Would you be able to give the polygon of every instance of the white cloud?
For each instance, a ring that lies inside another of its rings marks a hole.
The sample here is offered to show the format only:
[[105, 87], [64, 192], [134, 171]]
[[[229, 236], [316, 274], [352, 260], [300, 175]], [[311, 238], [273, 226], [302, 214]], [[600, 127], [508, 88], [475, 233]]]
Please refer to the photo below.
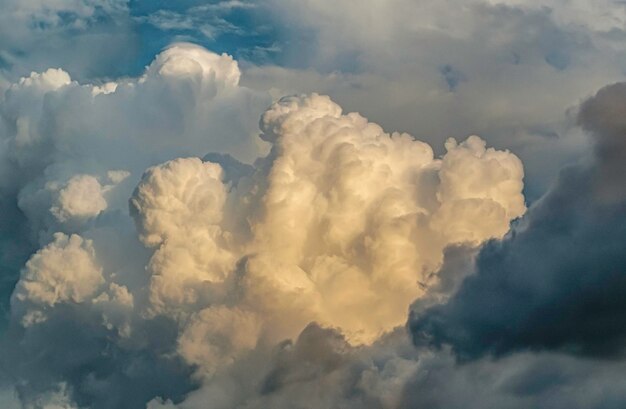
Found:
[[79, 303], [90, 300], [104, 281], [101, 269], [96, 260], [92, 242], [77, 235], [68, 236], [62, 233], [57, 233], [54, 237], [54, 241], [36, 253], [26, 264], [25, 268], [13, 294], [12, 305], [13, 312], [19, 316], [25, 326], [32, 325], [45, 319], [46, 309], [53, 307], [59, 303], [68, 302]]
[[[44, 242], [58, 229], [59, 222], [92, 218], [106, 209], [113, 211], [127, 208], [126, 201], [136, 181], [147, 167], [168, 159], [186, 155], [203, 155], [211, 151], [229, 153], [242, 160], [251, 161], [265, 152], [264, 143], [256, 138], [258, 118], [270, 101], [269, 96], [238, 85], [240, 73], [236, 62], [230, 56], [213, 54], [200, 47], [188, 44], [175, 44], [158, 55], [142, 77], [122, 80], [101, 86], [74, 82], [62, 69], [50, 69], [41, 74], [34, 73], [9, 86], [0, 103], [0, 129], [2, 165], [0, 169], [0, 185], [9, 192], [18, 190], [19, 204], [30, 220], [34, 237]], [[80, 232], [79, 228], [72, 222], [70, 232]], [[43, 212], [44, 207], [52, 210], [53, 217]]]
[[151, 168], [144, 175], [129, 203], [143, 243], [154, 250], [146, 269], [150, 274], [148, 303], [142, 313], [147, 318], [165, 314], [179, 325], [178, 353], [208, 379], [219, 377], [259, 345], [269, 345], [298, 335], [311, 321], [336, 329], [351, 345], [370, 344], [405, 321], [408, 305], [438, 281], [436, 273], [442, 264], [446, 246], [457, 244], [476, 246], [490, 238], [503, 237], [511, 220], [525, 213], [521, 162], [510, 152], [487, 149], [483, 140], [473, 135], [460, 145], [450, 139], [447, 154], [437, 160], [430, 146], [405, 134], [389, 134], [357, 113], [343, 114], [341, 108], [327, 97], [315, 94], [281, 99], [266, 112], [261, 121], [263, 139], [273, 144], [269, 156], [256, 162], [256, 170], [228, 187], [222, 166], [194, 158], [179, 158]]
[[[263, 213], [252, 227], [255, 236], [254, 255], [247, 263], [249, 288], [254, 296], [269, 301], [265, 308], [278, 311], [303, 309], [304, 320], [315, 320], [323, 325], [339, 328], [351, 342], [370, 342], [382, 333], [404, 322], [407, 304], [424, 291], [418, 283], [428, 286], [442, 261], [443, 249], [450, 244], [469, 241], [476, 244], [493, 237], [500, 237], [507, 231], [510, 220], [521, 215], [525, 209], [521, 193], [523, 172], [519, 159], [507, 152], [485, 151], [484, 144], [478, 137], [472, 137], [460, 145], [448, 144], [449, 152], [440, 160], [434, 157], [431, 147], [405, 134], [385, 134], [379, 126], [354, 113], [342, 115], [341, 108], [326, 97], [315, 95], [309, 97], [283, 99], [263, 116], [264, 139], [273, 140], [276, 157], [268, 174], [268, 187], [262, 199]], [[448, 234], [446, 227], [465, 222], [474, 223], [473, 236]], [[285, 325], [289, 318], [281, 311], [278, 325]], [[278, 297], [268, 294], [284, 294], [283, 300]], [[472, 188], [463, 190], [465, 184]]]
[[223, 207], [226, 199], [226, 187], [221, 183], [222, 171], [218, 164], [204, 163], [197, 158], [174, 160], [148, 170], [135, 192], [130, 202], [133, 215], [139, 229], [141, 240], [148, 246], [157, 248], [148, 266], [149, 271], [153, 274], [150, 286], [150, 298], [155, 312], [177, 313], [180, 308], [197, 307], [207, 289], [206, 285], [213, 283], [222, 283], [235, 265], [236, 257], [231, 250], [230, 234], [221, 228]]
[[89, 218], [97, 216], [100, 212], [106, 209], [107, 203], [103, 195], [103, 188], [95, 177], [88, 175], [78, 175], [71, 178], [65, 186], [59, 192], [56, 204], [51, 208], [51, 212], [59, 221], [63, 222], [73, 217], [82, 218]]

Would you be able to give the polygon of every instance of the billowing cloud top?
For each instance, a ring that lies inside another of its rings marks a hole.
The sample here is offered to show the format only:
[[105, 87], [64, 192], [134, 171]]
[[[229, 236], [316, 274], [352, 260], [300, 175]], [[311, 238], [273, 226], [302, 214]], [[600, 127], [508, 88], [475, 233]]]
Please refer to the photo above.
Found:
[[[473, 247], [507, 233], [511, 221], [525, 213], [522, 163], [513, 153], [487, 148], [484, 141], [475, 135], [460, 143], [451, 138], [445, 145], [446, 153], [438, 159], [429, 145], [403, 133], [386, 134], [380, 126], [355, 113], [345, 114], [329, 97], [318, 95], [287, 97], [270, 106], [261, 117], [260, 139], [255, 141], [255, 132], [245, 120], [268, 101], [265, 97], [238, 85], [240, 72], [233, 59], [190, 44], [175, 44], [158, 55], [142, 77], [98, 85], [78, 85], [62, 69], [33, 74], [10, 86], [2, 100], [4, 176], [1, 184], [6, 194], [14, 194], [30, 234], [23, 239], [40, 248], [27, 262], [11, 299], [13, 337], [32, 340], [15, 347], [25, 354], [42, 344], [41, 331], [51, 334], [87, 319], [92, 321], [95, 353], [100, 342], [135, 356], [145, 353], [145, 333], [153, 334], [155, 325], [165, 326], [171, 335], [152, 365], [189, 366], [207, 385], [259, 351], [296, 336], [313, 323], [329, 330], [348, 348], [373, 343], [405, 322], [408, 305], [437, 285], [446, 247], [453, 245]], [[62, 362], [49, 369], [49, 380], [34, 382], [33, 365], [18, 365], [24, 402], [30, 402], [62, 383], [74, 400], [98, 407], [118, 407], [100, 400], [114, 381], [99, 392], [67, 375], [81, 368], [72, 362]], [[157, 391], [140, 375], [128, 379], [145, 389], [146, 396], [170, 398], [177, 395]], [[244, 160], [257, 157], [252, 167], [239, 162], [230, 155]], [[203, 160], [196, 155], [217, 151]]]

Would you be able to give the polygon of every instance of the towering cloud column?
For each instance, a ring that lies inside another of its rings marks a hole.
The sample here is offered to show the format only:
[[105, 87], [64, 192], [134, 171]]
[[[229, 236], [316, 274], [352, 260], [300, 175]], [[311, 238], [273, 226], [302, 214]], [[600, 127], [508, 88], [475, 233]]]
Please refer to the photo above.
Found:
[[[455, 244], [477, 246], [488, 239], [503, 237], [511, 220], [525, 211], [522, 189], [523, 166], [512, 153], [487, 149], [484, 142], [474, 135], [461, 143], [449, 140], [443, 158], [435, 159], [431, 147], [405, 134], [385, 134], [381, 128], [355, 113], [343, 115], [340, 107], [327, 97], [316, 95], [286, 98], [273, 105], [262, 117], [262, 137], [273, 145], [269, 156], [257, 162], [257, 170], [229, 187], [224, 185], [221, 166], [192, 158], [175, 160], [148, 170], [130, 202], [144, 244], [158, 247], [147, 268], [151, 273], [150, 296], [152, 313], [170, 314], [196, 334], [205, 334], [205, 347], [212, 350], [211, 339], [242, 339], [236, 332], [246, 331], [246, 347], [253, 348], [255, 333], [263, 343], [294, 337], [311, 321], [337, 329], [353, 344], [370, 343], [386, 332], [404, 323], [409, 304], [436, 282], [445, 247]], [[216, 355], [184, 351], [192, 336], [185, 331], [181, 343], [183, 356], [203, 357]], [[240, 328], [218, 324], [222, 320], [241, 320]], [[243, 217], [245, 226], [232, 222]], [[214, 334], [227, 329], [228, 334]]]
[[[1, 182], [17, 191], [18, 201], [41, 249], [26, 263], [12, 301], [16, 338], [29, 338], [29, 343], [16, 343], [24, 357], [44, 343], [39, 331], [57, 334], [74, 325], [90, 329], [81, 342], [88, 349], [82, 361], [64, 361], [49, 367], [49, 384], [33, 373], [31, 364], [19, 370], [23, 388], [40, 392], [60, 383], [80, 402], [99, 402], [94, 408], [119, 407], [108, 401], [122, 392], [106, 393], [76, 377], [106, 348], [124, 359], [118, 363], [100, 375], [117, 391], [137, 386], [134, 408], [157, 396], [177, 396], [198, 381], [208, 385], [249, 360], [260, 363], [279, 342], [299, 337], [302, 351], [317, 347], [306, 345], [334, 337], [329, 347], [350, 351], [375, 343], [406, 321], [409, 304], [437, 286], [446, 248], [455, 244], [475, 248], [490, 239], [504, 237], [511, 221], [525, 213], [522, 163], [513, 153], [491, 149], [477, 136], [446, 142], [446, 153], [438, 159], [429, 145], [401, 132], [389, 134], [357, 113], [345, 113], [330, 98], [316, 94], [284, 98], [270, 106], [261, 118], [261, 138], [251, 136], [248, 117], [241, 108], [264, 100], [238, 84], [239, 71], [234, 60], [188, 45], [176, 45], [160, 54], [139, 79], [99, 86], [79, 86], [60, 70], [34, 75], [11, 88], [4, 101], [4, 119], [17, 134], [5, 135], [5, 155], [18, 178]], [[84, 112], [84, 116], [61, 121], [69, 108]], [[258, 157], [251, 166], [237, 161], [229, 153], [242, 158]], [[31, 156], [35, 150], [42, 152], [42, 163]], [[181, 384], [167, 382], [169, 376], [184, 380]], [[32, 97], [40, 104], [18, 104]], [[193, 156], [215, 150], [203, 160]], [[151, 378], [157, 367], [162, 377]], [[123, 109], [133, 106], [133, 116]]]

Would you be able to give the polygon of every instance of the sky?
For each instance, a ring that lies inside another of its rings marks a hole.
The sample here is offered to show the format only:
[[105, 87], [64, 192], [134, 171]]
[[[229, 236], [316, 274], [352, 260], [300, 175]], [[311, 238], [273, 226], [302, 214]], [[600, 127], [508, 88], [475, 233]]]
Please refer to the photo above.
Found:
[[620, 409], [626, 404], [626, 4], [611, 0], [300, 0], [178, 0], [0, 0], [0, 407], [10, 409], [527, 409]]

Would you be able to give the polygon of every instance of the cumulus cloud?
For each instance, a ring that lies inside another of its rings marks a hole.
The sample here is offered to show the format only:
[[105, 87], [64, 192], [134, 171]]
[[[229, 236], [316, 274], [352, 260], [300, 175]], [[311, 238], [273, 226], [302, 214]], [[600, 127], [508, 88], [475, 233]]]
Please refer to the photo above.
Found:
[[[171, 158], [210, 151], [229, 153], [242, 160], [251, 161], [263, 151], [263, 146], [251, 138], [257, 131], [257, 121], [250, 118], [260, 114], [269, 102], [269, 98], [238, 85], [239, 71], [236, 63], [230, 57], [211, 53], [199, 47], [186, 44], [177, 44], [160, 53], [141, 78], [123, 80], [103, 85], [80, 84], [72, 80], [67, 73], [59, 69], [51, 69], [40, 74], [34, 73], [10, 86], [3, 96], [1, 132], [4, 143], [0, 154], [3, 160], [0, 182], [6, 198], [17, 196], [19, 207], [29, 219], [35, 237], [46, 241], [60, 223], [73, 223], [97, 217], [105, 208], [116, 209], [125, 208], [128, 195], [145, 168]], [[225, 126], [230, 119], [233, 125]]]
[[[206, 380], [202, 389], [181, 405], [191, 407], [204, 396], [217, 396], [212, 407], [231, 407], [244, 403], [253, 407], [289, 405], [294, 397], [327, 386], [331, 389], [323, 399], [310, 397], [309, 407], [330, 406], [335, 399], [346, 399], [352, 384], [361, 377], [363, 397], [354, 400], [353, 406], [376, 404], [394, 408], [400, 403], [402, 385], [416, 367], [408, 358], [386, 364], [382, 372], [352, 368], [361, 364], [351, 361], [359, 345], [371, 343], [404, 322], [408, 304], [438, 281], [436, 273], [444, 258], [443, 251], [449, 244], [477, 245], [490, 238], [504, 235], [510, 221], [524, 212], [521, 162], [511, 153], [485, 148], [484, 142], [475, 136], [460, 144], [449, 140], [447, 154], [437, 160], [429, 146], [404, 134], [385, 134], [379, 126], [356, 114], [342, 114], [341, 108], [325, 96], [287, 97], [274, 105], [262, 116], [262, 137], [273, 144], [270, 156], [256, 163], [257, 171], [239, 178], [229, 194], [239, 200], [222, 209], [223, 217], [208, 215], [193, 222], [193, 229], [204, 223], [222, 225], [202, 228], [231, 238], [230, 254], [243, 261], [213, 279], [209, 273], [225, 270], [222, 266], [196, 271], [178, 263], [170, 284], [158, 287], [172, 296], [179, 294], [177, 285], [186, 283], [188, 298], [157, 305], [193, 305], [186, 314], [173, 314], [183, 327], [178, 346], [179, 352]], [[160, 198], [149, 197], [151, 204], [183, 196], [176, 189], [198, 185], [204, 171], [196, 171], [194, 183], [190, 185], [184, 166], [213, 169], [216, 165], [187, 159], [170, 162], [147, 172], [130, 202], [141, 227], [151, 208], [144, 192], [159, 192]], [[282, 339], [299, 336], [293, 355], [288, 347], [276, 363], [259, 361], [258, 355]], [[172, 200], [178, 214], [187, 219], [185, 208], [210, 194], [197, 190], [187, 195], [183, 206]], [[149, 264], [164, 262], [161, 252], [180, 239], [173, 237], [165, 241], [159, 236], [152, 242], [161, 244]], [[244, 214], [250, 225], [239, 230], [229, 213]], [[210, 212], [224, 204], [223, 200], [207, 197], [204, 208]], [[155, 180], [162, 170], [172, 177], [169, 189]], [[345, 377], [346, 384], [337, 390], [328, 385], [336, 377]], [[326, 355], [314, 345], [319, 342], [339, 349]], [[259, 375], [251, 378], [246, 373], [248, 365], [259, 365]], [[204, 236], [203, 249], [215, 248], [215, 239]], [[252, 391], [236, 394], [228, 391], [248, 384]], [[199, 296], [203, 292], [206, 308], [199, 310]], [[478, 221], [477, 229], [467, 230], [462, 226]], [[154, 225], [146, 230], [154, 233], [167, 230]], [[150, 404], [155, 407], [171, 404], [157, 399]], [[283, 368], [282, 360], [292, 361], [293, 369]], [[153, 269], [152, 286], [161, 278]], [[221, 195], [223, 190], [216, 187], [211, 194]], [[182, 236], [187, 241], [193, 234], [188, 232]], [[178, 221], [176, 230], [187, 224]], [[451, 229], [443, 228], [447, 219]], [[404, 339], [401, 330], [395, 337]], [[248, 203], [260, 204], [249, 209]]]
[[86, 175], [84, 175], [74, 177], [68, 181], [67, 186], [60, 190], [57, 205], [51, 208], [51, 212], [62, 222], [72, 217], [88, 218], [96, 216], [107, 207], [106, 201], [102, 195], [102, 187], [96, 178]]
[[[443, 251], [449, 244], [464, 243], [475, 246], [487, 239], [504, 235], [511, 220], [525, 211], [522, 193], [522, 165], [514, 155], [485, 148], [484, 142], [474, 135], [460, 145], [450, 140], [447, 154], [441, 159], [434, 158], [431, 147], [404, 134], [385, 134], [379, 126], [356, 114], [342, 115], [341, 108], [326, 97], [316, 95], [282, 99], [265, 113], [262, 120], [263, 138], [273, 143], [272, 154], [262, 161], [256, 173], [229, 192], [244, 204], [256, 200], [261, 208], [239, 209], [233, 200], [225, 208], [226, 196], [219, 165], [181, 158], [149, 170], [136, 190], [130, 205], [145, 245], [158, 246], [147, 267], [151, 273], [151, 302], [157, 311], [180, 308], [195, 311], [203, 305], [236, 301], [256, 313], [263, 312], [266, 336], [275, 341], [296, 335], [311, 320], [339, 329], [353, 343], [367, 343], [404, 322], [407, 305], [430, 285], [443, 257]], [[237, 260], [243, 260], [241, 284], [231, 287]], [[231, 223], [238, 217], [245, 217], [250, 225], [243, 229]]]
[[[165, 397], [179, 396], [193, 384], [186, 375], [189, 367], [166, 352], [176, 348], [177, 330], [165, 318], [139, 318], [158, 305], [147, 301], [148, 279], [144, 272], [151, 255], [138, 239], [127, 204], [137, 182], [147, 167], [181, 156], [202, 155], [211, 151], [231, 154], [248, 162], [265, 152], [264, 143], [253, 138], [258, 132], [258, 118], [270, 101], [269, 97], [238, 85], [239, 75], [237, 63], [227, 56], [214, 54], [200, 47], [177, 43], [160, 54], [140, 78], [127, 78], [104, 84], [79, 84], [60, 68], [34, 73], [5, 87], [0, 104], [1, 167], [0, 171], [3, 291], [12, 291], [19, 274], [20, 278], [12, 298], [10, 343], [28, 339], [19, 351], [9, 348], [15, 356], [29, 356], [35, 350], [45, 350], [36, 362], [26, 359], [14, 365], [11, 376], [25, 380], [20, 392], [23, 402], [37, 406], [37, 398], [63, 381], [75, 402], [101, 401], [98, 407], [114, 407], [127, 398], [139, 405], [165, 390]], [[169, 242], [153, 259], [149, 267], [166, 278], [187, 255], [177, 252], [182, 243]], [[195, 161], [202, 168], [207, 168], [208, 185], [195, 186], [208, 194], [188, 210], [205, 216], [204, 205], [222, 189], [219, 166]], [[77, 338], [80, 359], [51, 363], [49, 359], [71, 353], [64, 340], [53, 349], [42, 348], [47, 339], [59, 339], [87, 321], [91, 322]], [[105, 349], [116, 352], [130, 372], [123, 376], [113, 365], [103, 372], [82, 371], [83, 364], [95, 359]], [[163, 239], [195, 232], [198, 245], [208, 222], [195, 227], [192, 213], [185, 227], [173, 232], [174, 224], [157, 231]], [[148, 218], [170, 212], [182, 222], [174, 207], [158, 202], [145, 214]], [[196, 256], [207, 262], [206, 268], [219, 263], [197, 246], [191, 253], [190, 264]], [[74, 381], [90, 373], [106, 386], [78, 386]], [[143, 337], [161, 338], [160, 352], [153, 351], [155, 341]], [[189, 168], [189, 187], [193, 193], [194, 169]], [[163, 375], [151, 380], [146, 379], [159, 369]], [[117, 388], [118, 398], [103, 398]], [[181, 202], [190, 192], [181, 191]], [[179, 381], [167, 380], [172, 376], [181, 376]]]
[[[269, 184], [262, 200], [264, 213], [253, 227], [256, 255], [247, 261], [248, 279], [256, 278], [265, 284], [253, 287], [253, 291], [278, 291], [301, 304], [306, 297], [314, 308], [313, 317], [322, 324], [341, 328], [352, 342], [370, 342], [382, 333], [403, 322], [407, 303], [422, 293], [419, 285], [428, 286], [441, 262], [443, 249], [449, 244], [467, 242], [477, 245], [488, 238], [499, 237], [506, 232], [510, 220], [522, 214], [525, 209], [521, 193], [523, 172], [520, 161], [511, 153], [486, 150], [479, 138], [471, 137], [460, 145], [450, 141], [447, 154], [441, 159], [434, 158], [431, 147], [404, 134], [385, 134], [379, 126], [368, 122], [358, 114], [341, 115], [341, 108], [325, 97], [314, 95], [308, 98], [285, 98], [264, 114], [262, 123], [265, 139], [274, 141], [273, 153], [277, 155], [269, 172]], [[449, 220], [450, 229], [462, 230], [465, 222], [484, 220], [480, 228], [470, 234], [456, 236], [442, 227]], [[484, 184], [479, 175], [484, 172], [493, 172], [495, 179]], [[458, 184], [473, 184], [473, 191], [462, 192]], [[465, 171], [468, 179], [458, 176]]]
[[54, 241], [31, 257], [27, 263], [13, 295], [13, 311], [16, 312], [23, 308], [20, 304], [32, 304], [43, 309], [27, 310], [22, 319], [24, 325], [30, 325], [45, 318], [45, 307], [54, 307], [56, 303], [69, 302], [79, 303], [91, 298], [103, 281], [102, 272], [95, 259], [95, 254], [91, 241], [86, 241], [78, 235], [67, 236], [61, 232], [54, 235]]
[[[141, 251], [140, 245], [131, 233], [132, 223], [128, 215], [128, 199], [145, 169], [169, 159], [215, 152], [230, 155], [248, 163], [267, 151], [267, 144], [255, 137], [258, 132], [258, 118], [272, 101], [268, 95], [239, 85], [239, 67], [231, 57], [212, 53], [198, 46], [177, 43], [164, 50], [141, 76], [94, 84], [77, 82], [64, 70], [55, 68], [30, 74], [3, 87], [0, 108], [0, 253], [4, 273], [1, 287], [3, 308], [7, 313], [9, 296], [25, 262], [32, 254], [52, 241], [54, 233], [79, 234], [90, 231], [109, 237], [99, 241], [108, 253], [103, 262], [123, 275], [131, 276], [119, 252]], [[125, 230], [123, 240], [113, 238], [116, 234], [111, 226]]]
[[[474, 249], [487, 240], [504, 236], [511, 221], [525, 213], [522, 163], [513, 153], [488, 148], [482, 139], [474, 135], [461, 142], [449, 139], [440, 158], [429, 145], [403, 133], [389, 133], [357, 113], [346, 113], [328, 97], [316, 94], [283, 98], [261, 113], [269, 98], [239, 85], [240, 73], [236, 61], [189, 44], [175, 44], [158, 55], [142, 76], [100, 85], [79, 84], [61, 69], [32, 75], [10, 86], [2, 99], [3, 172], [0, 186], [13, 198], [30, 233], [22, 238], [37, 250], [24, 265], [12, 299], [10, 337], [23, 340], [13, 351], [18, 358], [79, 325], [85, 328], [76, 335], [81, 358], [50, 362], [71, 352], [59, 343], [36, 358], [19, 364], [13, 374], [23, 402], [31, 406], [63, 385], [71, 403], [99, 408], [136, 407], [177, 404], [184, 393], [201, 383], [197, 397], [220, 389], [224, 399], [215, 401], [215, 407], [226, 407], [239, 400], [259, 401], [287, 405], [287, 396], [315, 384], [325, 385], [338, 367], [347, 383], [335, 392], [342, 397], [360, 376], [364, 395], [354, 403], [380, 402], [385, 408], [399, 405], [402, 386], [415, 366], [406, 358], [374, 371], [354, 370], [369, 347], [391, 332], [410, 350], [401, 330], [410, 302], [443, 286], [438, 274], [449, 246]], [[99, 354], [106, 354], [106, 370], [93, 362]], [[247, 390], [239, 397], [224, 384]], [[182, 376], [178, 382], [163, 386], [171, 376]], [[258, 367], [258, 375], [249, 376], [250, 367]], [[301, 362], [310, 362], [311, 368], [299, 369]], [[294, 392], [270, 397], [282, 389]], [[156, 369], [162, 376], [149, 378]]]

